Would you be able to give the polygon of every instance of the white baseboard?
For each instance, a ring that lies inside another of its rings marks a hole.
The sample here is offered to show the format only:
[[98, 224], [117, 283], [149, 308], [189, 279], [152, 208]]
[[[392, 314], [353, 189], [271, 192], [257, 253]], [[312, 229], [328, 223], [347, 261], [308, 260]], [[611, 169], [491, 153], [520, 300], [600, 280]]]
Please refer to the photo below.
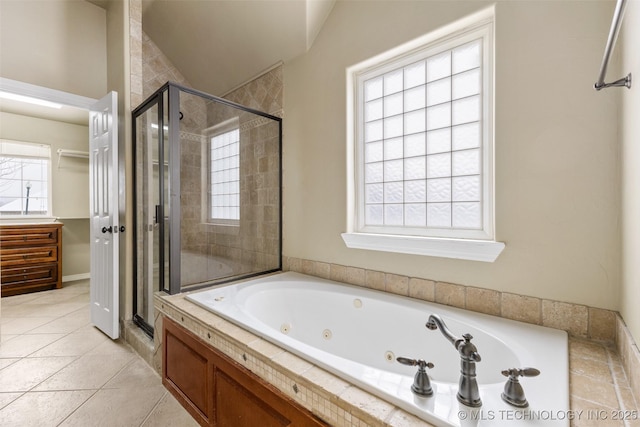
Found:
[[90, 273], [84, 273], [80, 274], [71, 275], [63, 276], [62, 278], [62, 282], [69, 282], [73, 281], [80, 280], [90, 279]]

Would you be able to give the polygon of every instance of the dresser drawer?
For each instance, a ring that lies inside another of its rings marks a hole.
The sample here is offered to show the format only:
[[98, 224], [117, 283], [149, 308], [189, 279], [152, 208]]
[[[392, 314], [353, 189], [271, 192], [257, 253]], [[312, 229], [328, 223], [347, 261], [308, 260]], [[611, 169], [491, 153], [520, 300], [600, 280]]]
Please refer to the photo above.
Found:
[[57, 263], [51, 263], [49, 264], [43, 264], [35, 266], [11, 267], [3, 269], [1, 278], [0, 278], [2, 285], [6, 285], [16, 283], [32, 284], [49, 283], [57, 278]]
[[57, 262], [58, 260], [58, 248], [54, 246], [50, 247], [18, 248], [8, 249], [0, 248], [0, 265], [3, 267], [17, 266], [42, 263]]
[[62, 223], [49, 223], [45, 224], [26, 224], [0, 225], [0, 295], [3, 297], [58, 288], [62, 288]]
[[53, 245], [57, 244], [59, 238], [58, 234], [59, 228], [46, 227], [38, 228], [33, 227], [25, 228], [21, 228], [5, 227], [0, 233], [0, 247], [15, 247], [41, 245]]

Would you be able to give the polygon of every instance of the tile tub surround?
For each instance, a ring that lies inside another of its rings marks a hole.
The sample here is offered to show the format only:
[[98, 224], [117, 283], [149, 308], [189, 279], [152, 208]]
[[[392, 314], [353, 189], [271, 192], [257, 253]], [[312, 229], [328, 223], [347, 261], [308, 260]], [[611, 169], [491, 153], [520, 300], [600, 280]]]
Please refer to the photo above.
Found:
[[[169, 317], [265, 380], [330, 424], [336, 426], [425, 426], [429, 424], [397, 407], [362, 390], [285, 350], [184, 299], [185, 294], [172, 295], [156, 294], [155, 307], [158, 316], [155, 327], [160, 331], [164, 315]], [[640, 427], [640, 421], [634, 420], [617, 421], [611, 419], [619, 410], [637, 414], [638, 408], [615, 345], [579, 338], [570, 338], [570, 370], [571, 411], [576, 411], [571, 426], [603, 426]], [[161, 357], [161, 342], [156, 341], [156, 357]], [[601, 420], [594, 420], [594, 414], [601, 414]], [[603, 421], [605, 414], [609, 419]], [[583, 411], [580, 417], [578, 411]]]
[[617, 312], [583, 305], [575, 304], [456, 284], [434, 281], [348, 266], [327, 263], [284, 256], [283, 261], [283, 271], [292, 271], [411, 297], [533, 324], [540, 325], [567, 331], [571, 337], [596, 341], [608, 345], [615, 345], [623, 367], [630, 380], [630, 385], [637, 399], [640, 399], [640, 351], [623, 320]]
[[341, 265], [283, 256], [283, 271], [291, 271], [383, 291], [505, 318], [567, 331], [571, 337], [588, 339], [611, 343], [617, 342], [616, 338], [619, 331], [617, 320], [620, 316], [614, 311], [574, 304], [462, 285], [417, 278]]

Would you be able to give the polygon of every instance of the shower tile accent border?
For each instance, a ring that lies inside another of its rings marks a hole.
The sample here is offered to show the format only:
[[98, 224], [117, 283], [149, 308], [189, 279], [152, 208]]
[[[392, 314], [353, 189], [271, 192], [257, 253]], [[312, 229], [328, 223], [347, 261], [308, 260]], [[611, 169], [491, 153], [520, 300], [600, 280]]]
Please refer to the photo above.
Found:
[[[432, 425], [411, 414], [349, 383], [289, 352], [184, 299], [185, 294], [169, 295], [157, 292], [154, 301], [156, 316], [155, 329], [160, 332], [164, 316], [170, 318], [263, 379], [331, 425], [355, 427], [413, 427]], [[583, 411], [581, 416], [576, 416], [571, 422], [572, 427], [585, 427], [597, 424], [586, 415], [590, 412], [609, 415], [606, 425], [625, 427], [639, 427], [640, 421], [630, 419], [617, 422], [611, 420], [611, 414], [623, 411], [638, 414], [637, 395], [637, 384], [633, 387], [634, 378], [626, 375], [623, 366], [628, 356], [611, 343], [571, 337], [569, 341], [570, 379], [570, 406], [573, 415]], [[161, 334], [156, 334], [154, 365], [161, 374]], [[433, 285], [423, 279], [413, 279], [414, 288], [428, 294]], [[396, 287], [398, 277], [392, 277], [389, 282]], [[406, 282], [400, 277], [400, 283]]]

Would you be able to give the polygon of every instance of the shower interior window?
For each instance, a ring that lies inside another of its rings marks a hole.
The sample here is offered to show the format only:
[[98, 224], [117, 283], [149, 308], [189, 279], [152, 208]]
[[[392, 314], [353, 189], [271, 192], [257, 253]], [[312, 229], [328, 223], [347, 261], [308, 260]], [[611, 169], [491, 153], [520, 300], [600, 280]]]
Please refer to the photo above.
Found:
[[240, 215], [240, 134], [238, 117], [226, 121], [211, 129], [208, 147], [209, 154], [208, 183], [209, 190], [208, 195], [209, 200], [208, 207], [208, 222], [223, 225], [239, 225]]

